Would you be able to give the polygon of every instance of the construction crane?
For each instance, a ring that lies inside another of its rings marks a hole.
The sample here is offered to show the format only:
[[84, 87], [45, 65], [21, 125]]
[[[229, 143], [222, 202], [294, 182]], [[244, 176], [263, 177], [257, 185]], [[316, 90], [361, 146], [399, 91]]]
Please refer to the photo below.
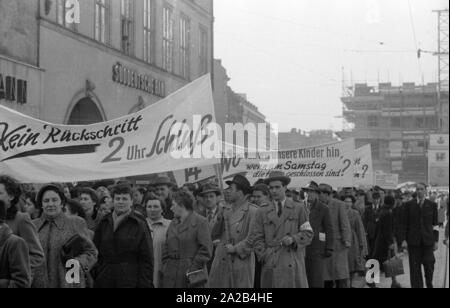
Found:
[[438, 92], [439, 114], [439, 124], [440, 130], [445, 130], [445, 122], [442, 117], [446, 116], [443, 111], [443, 104], [442, 93], [449, 91], [449, 12], [448, 8], [443, 10], [438, 10], [432, 11], [438, 14], [438, 51], [433, 51], [418, 49], [417, 56], [420, 60], [422, 54], [431, 54], [438, 57]]

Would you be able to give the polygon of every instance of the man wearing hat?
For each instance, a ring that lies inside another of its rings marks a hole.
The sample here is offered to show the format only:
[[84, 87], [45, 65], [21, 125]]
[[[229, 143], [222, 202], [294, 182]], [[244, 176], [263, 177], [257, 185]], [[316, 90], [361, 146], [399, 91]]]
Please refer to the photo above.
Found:
[[348, 281], [350, 276], [349, 272], [348, 255], [348, 251], [351, 245], [351, 237], [352, 235], [348, 216], [345, 204], [338, 200], [331, 197], [333, 191], [331, 186], [327, 184], [319, 184], [319, 199], [322, 203], [326, 204], [330, 211], [332, 227], [333, 227], [334, 243], [333, 254], [331, 258], [326, 259], [324, 272], [325, 288], [331, 288], [335, 284], [337, 288], [348, 288]]
[[305, 247], [310, 244], [314, 235], [308, 220], [307, 214], [304, 206], [300, 204], [286, 199], [285, 193], [290, 182], [290, 178], [285, 176], [283, 172], [273, 171], [265, 182], [269, 187], [273, 201], [266, 206], [259, 209], [256, 214], [255, 221], [250, 239], [254, 244], [256, 253], [259, 259], [262, 263], [261, 288], [308, 288], [308, 284], [305, 266]]
[[154, 191], [157, 197], [165, 201], [166, 205], [166, 206], [163, 210], [163, 218], [168, 220], [172, 220], [174, 219], [174, 215], [172, 211], [170, 209], [172, 206], [171, 192], [171, 188], [175, 186], [176, 185], [172, 182], [168, 176], [158, 176], [150, 185], [150, 186]]
[[216, 185], [209, 183], [204, 185], [200, 193], [201, 197], [203, 198], [205, 209], [199, 214], [207, 218], [210, 229], [211, 231], [218, 218], [219, 208], [219, 204], [221, 193], [220, 189]]
[[360, 213], [361, 217], [363, 217], [366, 205], [366, 192], [362, 189], [358, 189], [356, 195], [356, 200], [354, 205], [354, 209], [358, 211]]
[[255, 257], [251, 248], [247, 244], [247, 238], [250, 232], [251, 226], [257, 211], [257, 207], [249, 203], [247, 198], [251, 193], [251, 186], [248, 180], [243, 175], [236, 175], [232, 181], [225, 182], [229, 187], [227, 194], [231, 206], [223, 208], [218, 220], [213, 229], [212, 234], [212, 240], [220, 240], [220, 244], [217, 246], [215, 255], [210, 274], [210, 288], [251, 288], [254, 286], [255, 264]]
[[306, 255], [305, 262], [309, 286], [311, 288], [324, 288], [324, 277], [323, 272], [325, 259], [332, 257], [332, 254], [334, 246], [334, 239], [333, 226], [331, 222], [331, 216], [328, 207], [319, 200], [319, 185], [313, 181], [307, 186], [303, 188], [306, 196], [307, 205], [309, 208], [309, 217], [310, 223], [314, 232], [314, 237], [310, 245], [306, 247]]
[[[220, 207], [219, 205], [220, 201], [221, 191], [218, 186], [212, 183], [207, 183], [201, 187], [198, 196], [202, 201], [202, 207], [196, 211], [198, 214], [206, 218], [208, 222], [209, 230], [211, 231], [218, 220], [218, 216], [220, 211]], [[210, 272], [213, 261], [215, 254], [216, 248], [214, 245], [213, 250], [212, 257], [207, 263], [207, 268], [208, 272]]]

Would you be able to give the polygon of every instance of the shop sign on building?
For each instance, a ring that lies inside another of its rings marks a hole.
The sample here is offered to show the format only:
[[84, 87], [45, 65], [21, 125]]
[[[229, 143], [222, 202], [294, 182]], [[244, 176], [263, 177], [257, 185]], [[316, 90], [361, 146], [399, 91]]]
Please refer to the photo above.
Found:
[[27, 80], [19, 79], [13, 76], [5, 75], [0, 72], [0, 102], [3, 101], [20, 104], [27, 104]]
[[165, 96], [165, 82], [154, 78], [149, 75], [141, 74], [136, 71], [125, 66], [119, 62], [114, 65], [112, 70], [113, 74], [113, 81], [128, 87], [137, 89], [159, 97], [164, 98]]

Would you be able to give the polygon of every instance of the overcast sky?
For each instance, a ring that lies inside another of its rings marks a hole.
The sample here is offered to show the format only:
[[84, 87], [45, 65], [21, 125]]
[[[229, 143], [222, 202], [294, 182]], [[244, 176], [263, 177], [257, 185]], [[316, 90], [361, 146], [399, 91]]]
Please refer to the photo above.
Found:
[[416, 48], [433, 51], [437, 50], [437, 15], [431, 10], [448, 8], [448, 1], [442, 0], [236, 0], [215, 0], [215, 57], [222, 60], [231, 80], [229, 84], [237, 93], [246, 93], [250, 102], [256, 105], [270, 122], [278, 123], [281, 131], [289, 131], [292, 127], [304, 130], [323, 129], [341, 130], [343, 120], [335, 117], [343, 114], [341, 101], [343, 68], [349, 86], [352, 75], [354, 82], [366, 82], [375, 85], [379, 82], [392, 82], [395, 86], [402, 82], [422, 83], [422, 75], [425, 82], [437, 82], [437, 58], [426, 53], [418, 62], [416, 54]]

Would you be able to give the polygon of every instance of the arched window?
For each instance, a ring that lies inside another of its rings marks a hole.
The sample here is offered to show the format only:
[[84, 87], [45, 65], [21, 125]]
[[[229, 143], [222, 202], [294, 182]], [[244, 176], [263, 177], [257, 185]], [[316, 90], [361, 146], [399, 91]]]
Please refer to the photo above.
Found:
[[97, 106], [90, 98], [86, 97], [78, 101], [71, 113], [68, 123], [68, 125], [86, 125], [103, 122], [104, 120], [102, 116], [100, 111]]

